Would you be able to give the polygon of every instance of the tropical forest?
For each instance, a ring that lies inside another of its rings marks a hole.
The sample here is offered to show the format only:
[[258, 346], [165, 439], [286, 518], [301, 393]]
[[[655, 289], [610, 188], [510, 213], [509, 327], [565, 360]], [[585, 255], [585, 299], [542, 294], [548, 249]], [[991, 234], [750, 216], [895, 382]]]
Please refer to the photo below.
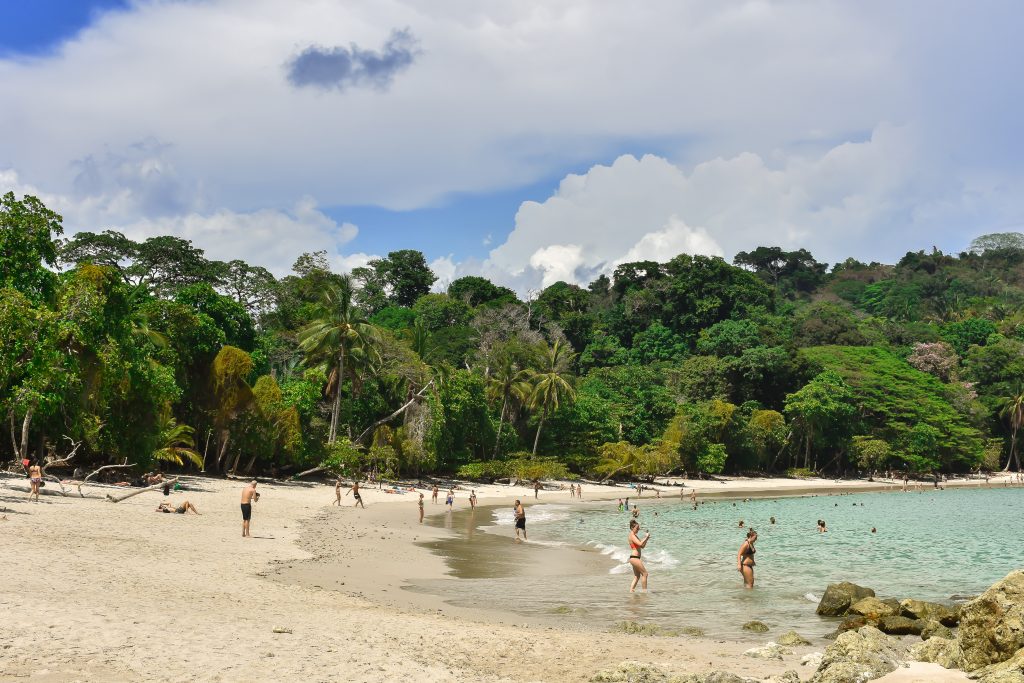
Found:
[[0, 203], [0, 396], [8, 461], [55, 459], [75, 451], [75, 465], [286, 477], [322, 472], [412, 478], [440, 474], [476, 479], [578, 477], [590, 480], [767, 473], [851, 475], [893, 470], [916, 476], [1019, 467], [1018, 440], [1024, 410], [1024, 234], [981, 235], [956, 255], [934, 249], [908, 253], [896, 263], [819, 262], [807, 250], [762, 246], [725, 258], [681, 254], [667, 260], [620, 263], [584, 286], [558, 281], [538, 291], [517, 292], [476, 275], [440, 284], [419, 250], [397, 250], [346, 273], [334, 272], [324, 251], [301, 254], [283, 278], [242, 260], [216, 261], [186, 239], [167, 235], [137, 241], [111, 230], [64, 235], [61, 217], [34, 197], [5, 194]]

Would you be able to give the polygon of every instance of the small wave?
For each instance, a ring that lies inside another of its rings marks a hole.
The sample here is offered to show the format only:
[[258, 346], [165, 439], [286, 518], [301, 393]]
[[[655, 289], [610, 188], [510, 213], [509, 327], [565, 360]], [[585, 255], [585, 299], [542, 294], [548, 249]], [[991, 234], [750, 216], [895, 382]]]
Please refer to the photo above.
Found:
[[812, 593], [809, 592], [803, 595], [804, 598], [811, 602], [815, 602], [816, 603], [820, 601], [818, 597], [817, 597]]
[[[569, 507], [561, 505], [542, 505], [529, 506], [526, 510], [527, 523], [531, 524], [546, 523], [567, 520], [570, 516]], [[495, 522], [500, 525], [512, 525], [514, 521], [514, 511], [509, 508], [494, 510], [492, 514]]]
[[[586, 544], [595, 548], [612, 559], [619, 563], [608, 572], [613, 574], [626, 573], [632, 570], [628, 562], [630, 555], [628, 551], [620, 547], [607, 545], [599, 542], [590, 541]], [[646, 566], [655, 569], [663, 569], [677, 566], [680, 562], [668, 551], [661, 548], [644, 552], [643, 558]]]

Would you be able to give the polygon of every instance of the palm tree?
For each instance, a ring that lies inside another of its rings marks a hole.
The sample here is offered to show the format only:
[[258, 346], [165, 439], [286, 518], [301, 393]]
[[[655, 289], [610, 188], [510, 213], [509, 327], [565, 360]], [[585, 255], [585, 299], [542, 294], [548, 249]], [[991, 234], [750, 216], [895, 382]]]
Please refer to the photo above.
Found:
[[166, 404], [158, 417], [158, 437], [157, 448], [152, 455], [153, 459], [164, 462], [170, 462], [180, 466], [184, 464], [186, 458], [201, 469], [203, 465], [203, 457], [194, 450], [194, 431], [192, 427], [178, 423], [171, 413], [170, 406]]
[[[321, 307], [323, 316], [304, 327], [299, 334], [300, 349], [305, 353], [307, 363], [322, 363], [328, 367], [328, 391], [333, 390], [334, 399], [332, 409], [328, 443], [334, 443], [338, 433], [342, 387], [347, 372], [356, 379], [360, 365], [377, 355], [374, 342], [377, 338], [377, 329], [360, 315], [353, 302], [353, 287], [351, 275], [344, 275], [335, 283], [327, 286], [322, 296]], [[346, 368], [346, 362], [351, 361], [361, 361], [361, 363], [352, 362], [353, 368]]]
[[501, 409], [499, 419], [499, 424], [494, 451], [492, 458], [497, 458], [499, 454], [503, 426], [510, 403], [515, 402], [522, 404], [526, 403], [530, 396], [532, 371], [527, 368], [521, 368], [511, 353], [505, 353], [500, 356], [487, 381], [487, 391], [492, 401], [501, 401]]
[[1018, 471], [1020, 470], [1019, 459], [1017, 453], [1017, 437], [1018, 431], [1024, 423], [1024, 387], [1018, 387], [1012, 396], [1004, 399], [1000, 413], [1000, 417], [1008, 421], [1011, 431], [1011, 449], [1006, 466], [1003, 471], [1010, 471], [1011, 462], [1015, 464]]
[[530, 399], [530, 407], [534, 410], [541, 409], [541, 415], [535, 437], [532, 454], [536, 455], [543, 424], [551, 411], [557, 410], [562, 401], [571, 401], [576, 395], [571, 383], [571, 376], [568, 369], [574, 354], [566, 351], [563, 341], [560, 339], [547, 349], [543, 357], [541, 366], [534, 375], [534, 383]]

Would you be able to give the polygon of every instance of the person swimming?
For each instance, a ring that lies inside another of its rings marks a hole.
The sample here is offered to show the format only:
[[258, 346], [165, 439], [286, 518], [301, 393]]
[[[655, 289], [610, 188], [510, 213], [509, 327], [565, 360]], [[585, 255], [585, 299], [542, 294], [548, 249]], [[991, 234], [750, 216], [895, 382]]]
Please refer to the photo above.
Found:
[[640, 525], [634, 518], [629, 524], [630, 531], [629, 536], [630, 556], [628, 561], [633, 571], [634, 575], [633, 579], [631, 583], [630, 592], [634, 592], [639, 582], [643, 591], [647, 591], [648, 572], [642, 560], [642, 551], [646, 546], [651, 536], [649, 530], [644, 538], [641, 542], [637, 534]]
[[754, 529], [750, 529], [747, 533], [745, 541], [741, 545], [737, 556], [738, 568], [743, 578], [745, 588], [750, 589], [754, 588], [754, 565], [755, 567], [754, 555], [756, 552], [754, 545], [757, 539], [757, 534]]

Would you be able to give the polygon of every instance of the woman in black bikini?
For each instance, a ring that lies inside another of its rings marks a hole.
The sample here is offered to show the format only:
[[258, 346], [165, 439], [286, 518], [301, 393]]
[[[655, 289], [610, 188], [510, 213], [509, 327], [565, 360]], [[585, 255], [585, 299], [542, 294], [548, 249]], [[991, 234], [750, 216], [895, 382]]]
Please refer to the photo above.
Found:
[[629, 537], [630, 552], [629, 563], [633, 569], [634, 575], [631, 585], [630, 592], [634, 592], [639, 582], [643, 591], [646, 591], [647, 587], [648, 572], [641, 558], [642, 554], [642, 549], [645, 548], [650, 538], [650, 532], [648, 532], [642, 541], [638, 538], [637, 533], [639, 529], [639, 524], [635, 519], [630, 521], [629, 526], [630, 530]]
[[757, 539], [757, 534], [754, 529], [750, 529], [747, 533], [746, 538], [739, 550], [737, 559], [738, 565], [738, 571], [740, 571], [743, 577], [745, 588], [752, 589], [754, 586], [754, 565], [755, 567], [754, 555], [756, 552], [754, 545]]

